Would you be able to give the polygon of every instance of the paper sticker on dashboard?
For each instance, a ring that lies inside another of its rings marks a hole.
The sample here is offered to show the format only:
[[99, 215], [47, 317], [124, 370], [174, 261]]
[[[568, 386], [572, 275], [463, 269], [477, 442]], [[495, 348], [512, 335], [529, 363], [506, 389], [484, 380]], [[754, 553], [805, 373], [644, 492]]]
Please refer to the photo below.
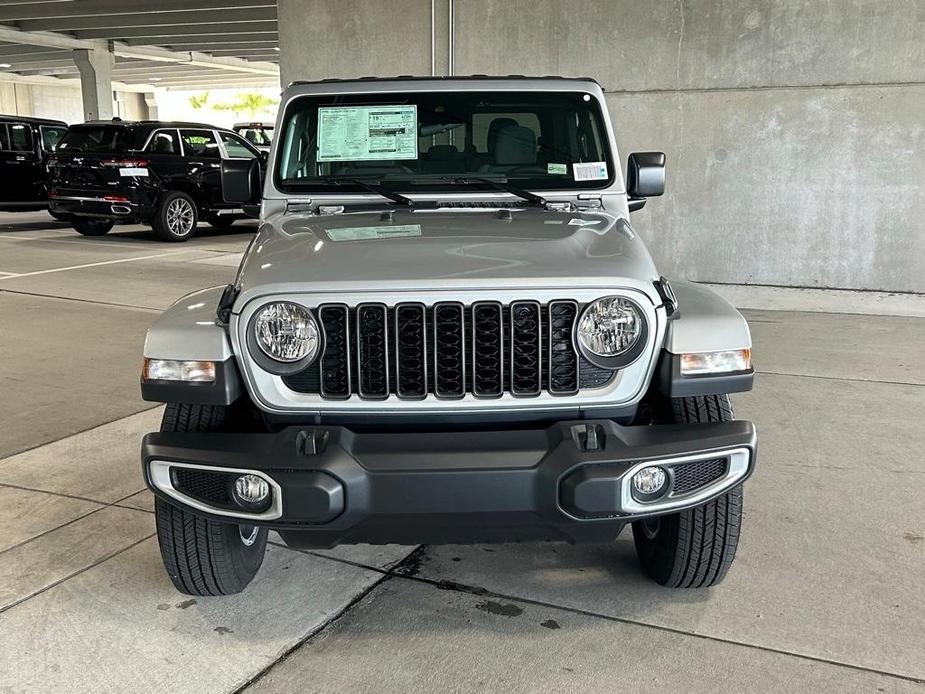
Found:
[[608, 177], [607, 162], [586, 162], [584, 163], [573, 163], [573, 176], [575, 181], [606, 180]]
[[317, 137], [318, 147], [317, 162], [336, 161], [402, 160], [417, 158], [417, 105], [404, 105], [319, 107]]
[[120, 168], [119, 171], [121, 177], [134, 177], [136, 176], [145, 177], [149, 176], [149, 172], [147, 168], [137, 167], [128, 167], [126, 168]]

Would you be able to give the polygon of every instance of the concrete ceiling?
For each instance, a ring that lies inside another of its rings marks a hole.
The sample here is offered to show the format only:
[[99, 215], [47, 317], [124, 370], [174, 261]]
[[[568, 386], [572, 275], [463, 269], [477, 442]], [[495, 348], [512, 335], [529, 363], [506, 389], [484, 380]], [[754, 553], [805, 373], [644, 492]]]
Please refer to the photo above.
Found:
[[139, 91], [160, 88], [192, 89], [201, 88], [279, 86], [277, 15], [276, 0], [14, 0], [0, 4], [0, 80], [49, 83], [54, 84], [56, 80], [77, 80], [78, 72], [72, 57], [73, 49], [107, 46], [115, 53], [114, 87]]

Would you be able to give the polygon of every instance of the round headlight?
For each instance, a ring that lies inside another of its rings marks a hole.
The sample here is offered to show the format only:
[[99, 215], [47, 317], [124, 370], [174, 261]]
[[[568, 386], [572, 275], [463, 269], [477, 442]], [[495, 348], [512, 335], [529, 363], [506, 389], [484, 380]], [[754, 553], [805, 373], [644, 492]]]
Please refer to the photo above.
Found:
[[290, 363], [315, 358], [319, 349], [320, 343], [318, 326], [312, 314], [305, 308], [297, 304], [286, 302], [269, 303], [259, 310], [253, 323], [256, 342], [262, 352], [272, 359], [281, 362]]
[[644, 319], [640, 311], [632, 301], [619, 297], [607, 297], [595, 301], [586, 308], [578, 324], [577, 335], [580, 346], [589, 353], [601, 357], [615, 357], [625, 354], [636, 345], [644, 331]]

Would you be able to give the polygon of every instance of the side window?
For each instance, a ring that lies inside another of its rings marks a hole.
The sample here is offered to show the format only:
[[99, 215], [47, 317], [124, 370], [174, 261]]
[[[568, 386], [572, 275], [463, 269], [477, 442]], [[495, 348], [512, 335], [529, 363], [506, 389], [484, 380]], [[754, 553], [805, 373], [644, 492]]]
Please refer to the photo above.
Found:
[[67, 133], [67, 127], [51, 126], [41, 126], [40, 128], [43, 150], [47, 152], [54, 152], [58, 144], [64, 137]]
[[206, 159], [221, 159], [219, 147], [212, 131], [206, 130], [181, 130], [181, 136], [186, 156], [188, 157]]
[[33, 152], [33, 145], [31, 126], [20, 123], [12, 123], [8, 126], [10, 141], [10, 150], [17, 152]]
[[9, 135], [8, 137], [7, 125], [4, 123], [0, 123], [0, 150], [8, 151], [10, 148]]
[[163, 130], [155, 132], [144, 152], [158, 154], [169, 154], [178, 155], [181, 153], [177, 130]]
[[229, 133], [220, 133], [224, 146], [229, 158], [246, 158], [253, 159], [257, 156], [240, 138]]

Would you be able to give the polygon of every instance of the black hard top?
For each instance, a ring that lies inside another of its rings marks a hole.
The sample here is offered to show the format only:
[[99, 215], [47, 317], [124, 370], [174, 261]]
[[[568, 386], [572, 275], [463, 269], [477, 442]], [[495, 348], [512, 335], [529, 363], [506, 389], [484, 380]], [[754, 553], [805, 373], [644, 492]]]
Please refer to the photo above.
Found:
[[67, 123], [63, 121], [51, 119], [12, 115], [0, 114], [0, 122], [11, 122], [28, 123], [42, 125], [48, 125], [63, 126], [67, 127]]
[[385, 77], [367, 76], [355, 78], [329, 78], [320, 80], [294, 81], [289, 85], [303, 85], [341, 83], [372, 82], [410, 81], [460, 81], [509, 80], [513, 79], [542, 80], [585, 81], [600, 85], [596, 79], [589, 77], [567, 77], [559, 75], [533, 76], [515, 74], [507, 75], [496, 75], [475, 74], [462, 76], [424, 76], [402, 75], [391, 77]]

